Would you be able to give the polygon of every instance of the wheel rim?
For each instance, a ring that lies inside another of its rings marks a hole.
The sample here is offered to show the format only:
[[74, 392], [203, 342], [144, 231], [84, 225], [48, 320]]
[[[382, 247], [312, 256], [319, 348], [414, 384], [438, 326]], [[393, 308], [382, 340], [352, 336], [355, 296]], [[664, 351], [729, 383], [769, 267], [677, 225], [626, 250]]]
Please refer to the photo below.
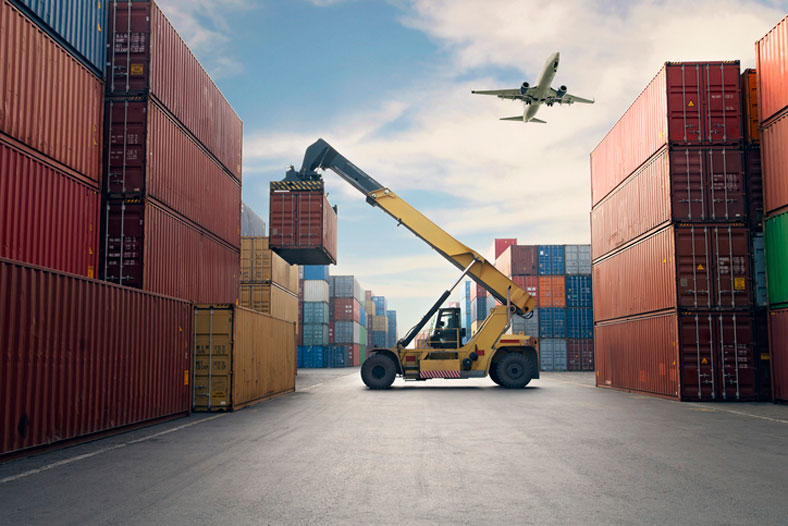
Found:
[[386, 370], [384, 369], [386, 368], [381, 365], [377, 365], [372, 368], [371, 373], [372, 377], [378, 380], [383, 379], [386, 374]]
[[507, 366], [506, 372], [510, 378], [517, 379], [522, 376], [524, 372], [524, 368], [520, 364], [516, 363], [512, 363]]

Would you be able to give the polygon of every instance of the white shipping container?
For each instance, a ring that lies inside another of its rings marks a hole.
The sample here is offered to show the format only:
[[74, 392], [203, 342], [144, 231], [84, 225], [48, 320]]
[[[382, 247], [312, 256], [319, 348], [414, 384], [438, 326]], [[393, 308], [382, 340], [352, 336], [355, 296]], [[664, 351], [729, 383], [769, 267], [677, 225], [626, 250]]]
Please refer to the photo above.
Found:
[[565, 271], [567, 275], [591, 275], [591, 254], [590, 245], [565, 245]]
[[322, 302], [329, 303], [329, 286], [328, 282], [321, 280], [305, 280], [304, 282], [303, 302]]
[[538, 337], [539, 331], [539, 310], [538, 308], [533, 311], [531, 318], [515, 315], [512, 320], [512, 325], [507, 333], [511, 334], [519, 334], [521, 333], [530, 336]]

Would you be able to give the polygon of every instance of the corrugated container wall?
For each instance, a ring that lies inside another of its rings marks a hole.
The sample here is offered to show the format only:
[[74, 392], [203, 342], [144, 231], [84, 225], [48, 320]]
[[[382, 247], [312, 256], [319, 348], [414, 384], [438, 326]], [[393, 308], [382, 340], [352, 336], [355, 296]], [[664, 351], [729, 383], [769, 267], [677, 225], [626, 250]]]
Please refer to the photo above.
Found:
[[83, 177], [97, 184], [101, 179], [101, 149], [103, 118], [103, 88], [101, 80], [68, 52], [43, 32], [24, 14], [6, 0], [0, 2], [0, 65], [0, 109], [0, 131], [77, 172]]
[[303, 288], [304, 291], [303, 298], [305, 302], [320, 302], [329, 303], [329, 287], [328, 283], [322, 280], [305, 280]]
[[785, 74], [788, 57], [788, 17], [785, 17], [761, 39], [755, 45], [756, 59], [757, 83], [759, 90], [759, 113], [761, 125], [766, 125], [771, 118], [784, 110], [788, 105], [788, 79]]
[[257, 215], [251, 207], [242, 201], [241, 206], [241, 236], [265, 236], [266, 234], [265, 222], [261, 217]]
[[765, 225], [765, 241], [767, 277], [769, 302], [772, 306], [780, 308], [788, 305], [788, 212], [782, 214], [766, 220]]
[[563, 371], [567, 370], [567, 340], [562, 338], [558, 339], [552, 338], [543, 338], [539, 343], [540, 362], [541, 370], [546, 371]]
[[538, 245], [538, 275], [561, 275], [565, 274], [565, 247], [562, 245]]
[[587, 275], [591, 274], [591, 249], [589, 245], [565, 245], [565, 271], [567, 275]]
[[274, 283], [241, 283], [240, 288], [240, 295], [239, 302], [240, 306], [252, 309], [285, 321], [296, 322], [299, 318], [300, 312], [298, 296]]
[[99, 77], [103, 77], [106, 57], [106, 3], [99, 0], [13, 0], [28, 11], [43, 30], [58, 41], [58, 43], [74, 54]]
[[322, 191], [276, 191], [277, 183], [272, 182], [270, 197], [269, 235], [271, 246], [279, 255], [292, 264], [307, 265], [320, 265], [335, 264], [337, 255], [337, 212], [330, 205]]
[[190, 406], [190, 366], [192, 323], [192, 306], [187, 302], [29, 266], [6, 260], [0, 260], [0, 386], [1, 417], [0, 422], [0, 454], [50, 444], [159, 418], [188, 413]]
[[109, 4], [109, 40], [107, 81], [107, 94], [114, 97], [152, 94], [236, 179], [241, 180], [242, 122], [193, 54], [155, 3], [148, 1], [117, 1]]
[[767, 215], [779, 213], [788, 209], [788, 147], [788, 114], [784, 114], [762, 128], [762, 145], [761, 149], [764, 211]]
[[665, 145], [695, 146], [706, 145], [738, 145], [742, 139], [739, 61], [730, 62], [667, 63], [638, 97], [591, 154], [592, 207], [596, 205], [642, 164]]
[[779, 401], [788, 402], [788, 309], [770, 310], [769, 323], [771, 350], [772, 374], [773, 395], [774, 399]]
[[501, 272], [510, 277], [515, 276], [538, 275], [538, 247], [534, 245], [513, 245], [506, 248], [502, 254], [495, 260], [495, 265]]
[[755, 69], [746, 69], [742, 74], [741, 79], [743, 123], [743, 132], [745, 144], [755, 145], [760, 144], [760, 123], [757, 78], [757, 74]]

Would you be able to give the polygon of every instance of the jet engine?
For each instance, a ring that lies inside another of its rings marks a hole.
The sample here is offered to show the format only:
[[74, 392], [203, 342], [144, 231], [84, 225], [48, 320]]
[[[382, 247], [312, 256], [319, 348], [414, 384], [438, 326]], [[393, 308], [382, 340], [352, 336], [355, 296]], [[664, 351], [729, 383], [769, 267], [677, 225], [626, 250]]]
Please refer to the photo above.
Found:
[[557, 91], [556, 95], [559, 100], [561, 98], [565, 95], [567, 91], [567, 87], [565, 85], [561, 85]]
[[530, 86], [528, 82], [523, 82], [520, 88], [520, 91], [522, 95], [525, 95], [526, 94], [529, 87]]

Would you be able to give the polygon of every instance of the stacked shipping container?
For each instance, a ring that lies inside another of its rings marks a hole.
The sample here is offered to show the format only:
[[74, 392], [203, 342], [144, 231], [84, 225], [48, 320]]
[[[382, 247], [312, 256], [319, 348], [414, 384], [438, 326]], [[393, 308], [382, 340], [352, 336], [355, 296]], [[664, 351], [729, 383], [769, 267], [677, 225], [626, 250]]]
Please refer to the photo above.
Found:
[[366, 355], [367, 330], [366, 325], [366, 312], [363, 304], [364, 300], [364, 291], [355, 276], [330, 276], [330, 300], [329, 343], [345, 347], [347, 354], [346, 366], [360, 366]]
[[712, 62], [704, 63], [667, 63], [591, 154], [592, 211], [591, 216], [594, 293], [595, 348], [598, 385], [641, 391], [688, 400], [739, 400], [757, 398], [760, 361], [753, 338], [753, 284], [750, 211], [752, 207], [747, 182], [748, 158], [742, 146], [741, 81], [738, 62]]
[[239, 304], [244, 307], [258, 311], [278, 319], [293, 323], [298, 323], [298, 298], [299, 290], [298, 267], [287, 263], [269, 248], [269, 241], [268, 237], [250, 236], [241, 237], [240, 297]]
[[772, 390], [775, 401], [788, 402], [788, 280], [785, 273], [788, 268], [788, 155], [785, 150], [788, 139], [788, 80], [785, 75], [788, 68], [788, 48], [785, 41], [788, 36], [788, 16], [756, 43], [757, 81], [757, 105], [760, 128], [761, 148], [764, 226], [769, 313], [768, 318], [772, 372]]
[[300, 311], [302, 321], [301, 340], [300, 345], [307, 346], [325, 346], [329, 344], [329, 324], [330, 318], [329, 285], [330, 276], [328, 266], [316, 266], [308, 265], [303, 267], [303, 292], [301, 300]]

